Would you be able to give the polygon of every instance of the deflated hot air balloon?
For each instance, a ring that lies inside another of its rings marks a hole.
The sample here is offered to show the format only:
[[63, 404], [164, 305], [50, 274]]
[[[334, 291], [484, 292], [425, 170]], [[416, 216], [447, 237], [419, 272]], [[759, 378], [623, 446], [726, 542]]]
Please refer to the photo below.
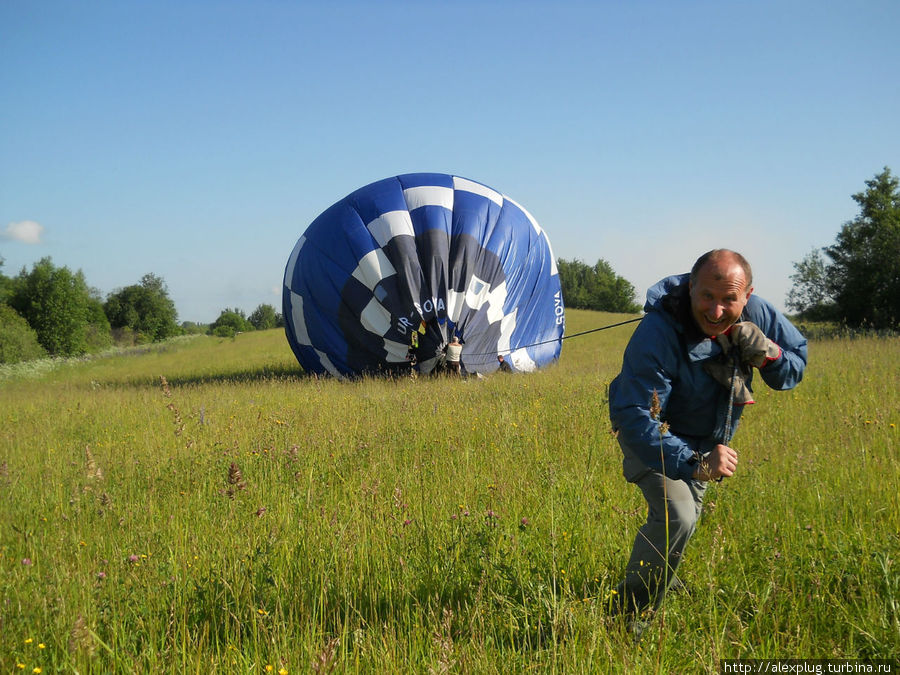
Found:
[[413, 362], [418, 372], [429, 372], [443, 363], [446, 347], [455, 335], [463, 345], [461, 360], [464, 373], [490, 373], [498, 368], [498, 354], [517, 371], [530, 371], [559, 359], [564, 328], [564, 308], [556, 264], [548, 238], [533, 217], [516, 202], [485, 185], [453, 175], [418, 173], [387, 178], [358, 189], [326, 210], [312, 222], [291, 251], [284, 275], [283, 304], [287, 339], [301, 366], [308, 372], [343, 377], [409, 371]]

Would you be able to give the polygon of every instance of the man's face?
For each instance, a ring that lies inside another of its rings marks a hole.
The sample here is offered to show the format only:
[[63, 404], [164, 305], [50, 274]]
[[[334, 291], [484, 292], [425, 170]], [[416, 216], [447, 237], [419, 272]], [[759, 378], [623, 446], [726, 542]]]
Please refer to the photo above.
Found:
[[746, 277], [742, 267], [736, 262], [726, 259], [708, 262], [699, 272], [695, 281], [690, 284], [690, 293], [692, 313], [698, 326], [706, 335], [713, 337], [722, 333], [738, 320], [752, 292], [752, 287], [747, 288]]

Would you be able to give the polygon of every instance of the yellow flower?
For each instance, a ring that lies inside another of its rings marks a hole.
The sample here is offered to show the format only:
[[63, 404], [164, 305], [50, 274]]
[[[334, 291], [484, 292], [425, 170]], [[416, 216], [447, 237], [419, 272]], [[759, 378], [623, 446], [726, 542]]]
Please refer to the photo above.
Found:
[[266, 672], [272, 672], [274, 671], [274, 667], [270, 664], [267, 664], [265, 667]]
[[45, 644], [43, 643], [39, 643], [38, 646], [39, 649], [45, 649]]
[[35, 667], [32, 671], [35, 675], [39, 675], [42, 671], [42, 668], [38, 667]]
[[25, 639], [25, 644], [30, 644], [33, 642], [33, 638], [29, 638], [31, 637]]
[[25, 666], [25, 664], [21, 663], [17, 663], [16, 666], [18, 669], [23, 670], [24, 670]]
[[257, 611], [260, 616], [265, 616], [268, 614], [267, 611], [261, 608], [257, 610]]
[[282, 667], [278, 672], [279, 672], [279, 675], [288, 675], [288, 671], [286, 668]]

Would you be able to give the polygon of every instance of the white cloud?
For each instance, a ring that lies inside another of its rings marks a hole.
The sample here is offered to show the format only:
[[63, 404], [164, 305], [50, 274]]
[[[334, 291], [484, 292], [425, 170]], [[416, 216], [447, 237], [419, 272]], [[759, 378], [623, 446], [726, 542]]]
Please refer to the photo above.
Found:
[[4, 232], [0, 233], [0, 238], [5, 240], [16, 241], [27, 244], [40, 244], [42, 234], [45, 228], [37, 222], [27, 220], [9, 224]]

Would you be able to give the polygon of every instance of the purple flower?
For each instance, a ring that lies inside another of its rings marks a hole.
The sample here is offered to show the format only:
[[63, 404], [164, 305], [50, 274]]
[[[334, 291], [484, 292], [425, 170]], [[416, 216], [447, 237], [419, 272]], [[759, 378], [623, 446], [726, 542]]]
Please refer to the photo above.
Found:
[[26, 557], [22, 559], [22, 564], [25, 566], [32, 566], [32, 564], [33, 564], [31, 559]]
[[139, 561], [139, 556], [135, 554], [131, 554], [128, 559], [130, 563], [135, 563]]
[[107, 576], [105, 572], [104, 571], [100, 571], [97, 575], [97, 579], [100, 580], [104, 580]]

